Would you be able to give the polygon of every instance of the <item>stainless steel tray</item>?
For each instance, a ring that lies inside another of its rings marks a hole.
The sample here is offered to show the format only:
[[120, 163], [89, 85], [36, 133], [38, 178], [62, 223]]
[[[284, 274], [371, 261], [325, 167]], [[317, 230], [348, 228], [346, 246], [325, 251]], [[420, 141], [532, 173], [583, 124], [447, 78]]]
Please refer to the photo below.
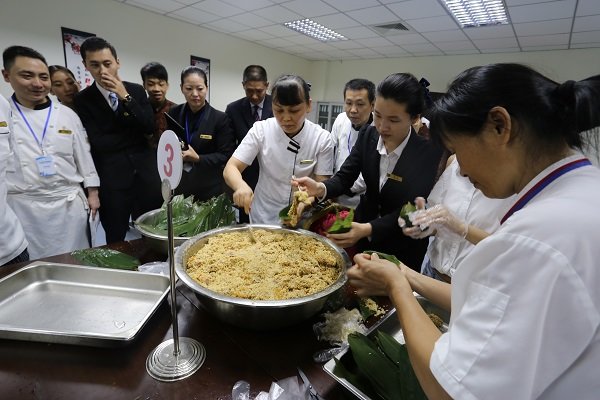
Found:
[[[396, 315], [396, 310], [392, 309], [386, 316], [368, 330], [367, 335], [372, 339], [376, 331], [381, 330], [391, 335], [401, 343], [405, 343], [399, 321]], [[358, 398], [362, 400], [370, 400], [372, 399], [361, 391], [345, 379], [341, 378], [334, 374], [335, 362], [332, 358], [322, 368], [334, 379], [347, 389]], [[416, 296], [419, 303], [427, 314], [432, 313], [437, 315], [444, 321], [444, 325], [439, 329], [442, 331], [447, 331], [450, 314], [446, 311], [438, 307], [422, 296]], [[335, 358], [350, 370], [356, 368], [349, 349], [336, 354]]]
[[146, 322], [158, 307], [170, 289], [169, 277], [138, 272], [43, 262], [34, 262], [0, 280], [0, 338], [104, 347], [113, 347], [125, 345], [134, 339]]

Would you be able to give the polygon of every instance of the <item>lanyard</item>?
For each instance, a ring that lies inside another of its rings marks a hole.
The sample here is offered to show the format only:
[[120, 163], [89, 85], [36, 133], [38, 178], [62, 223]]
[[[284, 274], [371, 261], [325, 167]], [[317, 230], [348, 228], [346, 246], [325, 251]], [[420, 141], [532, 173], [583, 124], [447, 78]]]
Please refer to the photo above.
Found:
[[502, 224], [513, 214], [521, 209], [534, 197], [544, 189], [551, 183], [561, 176], [571, 171], [587, 165], [591, 165], [591, 163], [588, 159], [584, 158], [583, 159], [575, 160], [559, 167], [547, 175], [523, 195], [511, 208], [503, 217], [500, 223]]
[[197, 128], [201, 121], [203, 117], [204, 112], [206, 109], [206, 105], [205, 105], [200, 112], [198, 117], [197, 118], [196, 122], [192, 128], [191, 132], [189, 128], [188, 113], [186, 109], [185, 116], [185, 130], [187, 142], [186, 143], [191, 146], [191, 141], [194, 133], [194, 129]]
[[36, 141], [40, 149], [44, 154], [43, 145], [43, 141], [45, 137], [47, 130], [48, 125], [51, 114], [52, 106], [52, 101], [50, 101], [50, 105], [48, 108], [48, 112], [44, 126], [43, 130], [42, 135], [41, 141], [39, 140], [32, 127], [19, 106], [13, 97], [12, 100], [14, 104], [27, 126], [30, 132]]
[[347, 148], [348, 146], [348, 154], [352, 153], [351, 152], [352, 146], [351, 144], [352, 130], [353, 132], [352, 125], [348, 135]]

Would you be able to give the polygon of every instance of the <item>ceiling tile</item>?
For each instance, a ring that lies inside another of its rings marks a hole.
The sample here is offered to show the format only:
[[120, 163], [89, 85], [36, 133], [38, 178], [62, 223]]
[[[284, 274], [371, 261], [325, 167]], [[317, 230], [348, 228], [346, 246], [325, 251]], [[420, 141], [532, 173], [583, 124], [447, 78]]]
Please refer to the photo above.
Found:
[[355, 41], [366, 47], [371, 48], [376, 47], [389, 46], [393, 44], [388, 40], [384, 38], [367, 38], [363, 39], [359, 39]]
[[406, 44], [428, 43], [428, 40], [419, 34], [413, 33], [408, 34], [392, 36], [387, 39], [391, 42], [403, 46]]
[[377, 0], [323, 0], [327, 3], [338, 10], [343, 11], [349, 11], [353, 10], [366, 8], [381, 5]]
[[387, 7], [395, 13], [400, 18], [404, 20], [417, 19], [439, 16], [447, 16], [448, 14], [445, 8], [441, 6], [437, 0], [410, 0], [398, 3], [388, 4]]
[[249, 26], [233, 21], [230, 19], [223, 19], [211, 22], [206, 24], [207, 27], [223, 32], [237, 32], [249, 29]]
[[588, 31], [597, 30], [600, 26], [600, 15], [596, 15], [592, 16], [588, 16], [576, 17], [574, 22], [573, 31], [574, 32]]
[[464, 55], [474, 54], [478, 54], [482, 53], [480, 51], [476, 49], [471, 49], [473, 50], [445, 50], [443, 51], [445, 55]]
[[453, 41], [468, 40], [468, 38], [459, 28], [454, 30], [444, 31], [431, 32], [427, 32], [423, 33], [424, 37], [433, 42], [442, 42]]
[[177, 2], [182, 4], [189, 5], [201, 2], [201, 0], [176, 0]]
[[534, 46], [522, 46], [522, 50], [525, 51], [540, 51], [561, 50], [566, 50], [569, 48], [568, 44], [553, 44], [555, 45]]
[[596, 0], [579, 0], [577, 4], [577, 8], [576, 13], [577, 16], [594, 15], [600, 14], [600, 1]]
[[399, 19], [394, 13], [390, 12], [390, 10], [384, 6], [377, 6], [360, 10], [352, 11], [346, 13], [346, 14], [365, 25], [379, 25], [398, 21]]
[[276, 37], [263, 31], [258, 29], [250, 29], [244, 31], [236, 32], [234, 35], [241, 38], [247, 40], [259, 41], [273, 38]]
[[543, 1], [548, 1], [546, 0], [505, 0], [506, 5], [509, 6], [514, 6], [532, 4], [539, 3]]
[[270, 47], [277, 47], [275, 48], [281, 47], [290, 46], [292, 43], [286, 39], [282, 38], [275, 38], [271, 39], [267, 39], [260, 42]]
[[550, 34], [569, 33], [572, 25], [572, 18], [568, 18], [566, 19], [559, 19], [553, 20], [514, 24], [515, 31], [518, 36], [547, 35]]
[[273, 5], [272, 1], [266, 0], [245, 0], [241, 1], [237, 0], [220, 0], [243, 9], [247, 11], [252, 11], [263, 8], [268, 7]]
[[171, 12], [180, 9], [185, 6], [180, 3], [169, 0], [128, 0], [125, 4], [142, 7], [142, 8], [146, 9], [163, 14], [167, 12]]
[[402, 48], [409, 52], [414, 53], [432, 52], [439, 51], [439, 49], [430, 43], [423, 43], [419, 44], [411, 44], [403, 45]]
[[295, 44], [305, 45], [312, 44], [316, 42], [318, 42], [318, 40], [314, 38], [300, 34], [295, 34], [295, 35], [287, 37], [285, 37], [285, 39]]
[[592, 48], [596, 48], [600, 47], [600, 40], [596, 42], [583, 43], [571, 44], [569, 48], [573, 49]]
[[480, 48], [481, 53], [485, 54], [504, 53], [514, 53], [519, 52], [521, 51], [519, 47], [509, 47], [507, 48], [496, 48], [484, 49]]
[[348, 50], [348, 52], [356, 55], [362, 57], [379, 57], [382, 55], [377, 52], [373, 50], [366, 48], [362, 48], [364, 49], [356, 49]]
[[519, 46], [515, 38], [496, 38], [494, 39], [474, 39], [473, 41], [477, 48], [481, 50], [486, 49], [499, 49], [514, 48], [518, 48]]
[[508, 13], [513, 24], [516, 23], [540, 21], [573, 17], [575, 10], [576, 0], [560, 0], [520, 6], [508, 7]]
[[459, 27], [457, 23], [449, 16], [439, 16], [435, 17], [424, 18], [420, 19], [408, 20], [406, 21], [415, 29], [420, 32], [440, 31], [458, 29]]
[[360, 26], [361, 24], [355, 20], [341, 13], [318, 17], [313, 18], [314, 21], [328, 28], [335, 30], [341, 28], [346, 28], [351, 27]]
[[233, 6], [218, 0], [205, 0], [201, 2], [193, 5], [192, 7], [197, 9], [217, 15], [223, 17], [229, 17], [244, 12], [244, 10]]
[[571, 43], [574, 44], [589, 43], [596, 42], [600, 42], [600, 30], [595, 30], [597, 31], [579, 32], [573, 33], [571, 37]]
[[257, 14], [261, 16], [274, 22], [281, 23], [287, 22], [303, 18], [300, 14], [295, 13], [292, 11], [278, 5], [273, 6], [269, 7], [257, 11]]
[[478, 50], [471, 41], [451, 41], [447, 42], [435, 42], [436, 47], [440, 49], [445, 52], [447, 51], [468, 50]]
[[349, 39], [358, 39], [374, 37], [378, 36], [374, 31], [368, 28], [364, 27], [354, 27], [350, 28], [344, 28], [336, 30], [336, 31], [344, 36]]
[[472, 39], [489, 39], [507, 37], [514, 37], [513, 27], [509, 25], [498, 25], [496, 26], [490, 26], [467, 28], [464, 29], [464, 33]]
[[343, 50], [350, 49], [361, 48], [362, 46], [361, 44], [355, 41], [351, 40], [347, 40], [343, 41], [337, 41], [331, 42], [331, 45], [336, 48], [341, 49], [345, 49]]
[[535, 46], [548, 46], [553, 44], [560, 45], [564, 44], [568, 45], [569, 41], [569, 34], [554, 34], [552, 35], [526, 36], [519, 37], [519, 43], [521, 47], [528, 46], [528, 47]]
[[297, 13], [309, 18], [336, 13], [338, 11], [331, 7], [322, 1], [318, 0], [293, 0], [288, 2], [283, 3], [282, 6], [291, 10]]
[[230, 17], [229, 19], [238, 23], [246, 25], [252, 28], [258, 28], [272, 25], [272, 21], [267, 20], [253, 13], [249, 12], [245, 12], [245, 13], [238, 15]]
[[383, 47], [379, 47], [372, 49], [379, 53], [387, 57], [391, 57], [409, 54], [405, 50], [398, 46], [387, 46]]
[[197, 24], [202, 24], [214, 21], [221, 18], [208, 12], [204, 12], [198, 9], [191, 7], [186, 7], [168, 14], [170, 16], [175, 16], [180, 19], [181, 19]]
[[296, 32], [282, 25], [276, 24], [278, 25], [273, 25], [259, 28], [259, 30], [263, 31], [276, 37], [281, 37], [298, 36], [300, 35]]
[[315, 41], [315, 43], [309, 44], [308, 43], [305, 47], [309, 49], [324, 52], [332, 51], [333, 50], [338, 50], [334, 48], [331, 45], [326, 42]]

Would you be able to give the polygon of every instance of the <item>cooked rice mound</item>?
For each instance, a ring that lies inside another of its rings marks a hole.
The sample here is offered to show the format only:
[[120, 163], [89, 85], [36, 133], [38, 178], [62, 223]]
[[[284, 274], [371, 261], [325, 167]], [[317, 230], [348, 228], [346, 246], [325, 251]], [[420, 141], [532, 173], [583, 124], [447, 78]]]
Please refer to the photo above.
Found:
[[234, 297], [256, 300], [280, 300], [296, 298], [311, 295], [328, 287], [337, 280], [341, 272], [341, 267], [333, 249], [315, 238], [294, 234], [255, 229], [254, 234], [257, 243], [252, 243], [246, 231], [237, 231], [219, 234], [209, 238], [207, 243], [195, 254], [188, 258], [187, 273], [201, 285], [216, 292]]

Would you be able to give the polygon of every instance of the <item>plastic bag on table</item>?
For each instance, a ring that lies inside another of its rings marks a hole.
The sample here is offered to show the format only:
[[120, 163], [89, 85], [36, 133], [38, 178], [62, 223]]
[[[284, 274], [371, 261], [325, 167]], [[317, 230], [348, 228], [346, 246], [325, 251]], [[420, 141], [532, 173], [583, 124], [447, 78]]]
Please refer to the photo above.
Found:
[[250, 397], [250, 384], [245, 381], [239, 381], [234, 384], [232, 391], [232, 400], [311, 400], [309, 388], [304, 385], [299, 383], [296, 376], [292, 376], [272, 383], [268, 393], [263, 391], [253, 398]]

